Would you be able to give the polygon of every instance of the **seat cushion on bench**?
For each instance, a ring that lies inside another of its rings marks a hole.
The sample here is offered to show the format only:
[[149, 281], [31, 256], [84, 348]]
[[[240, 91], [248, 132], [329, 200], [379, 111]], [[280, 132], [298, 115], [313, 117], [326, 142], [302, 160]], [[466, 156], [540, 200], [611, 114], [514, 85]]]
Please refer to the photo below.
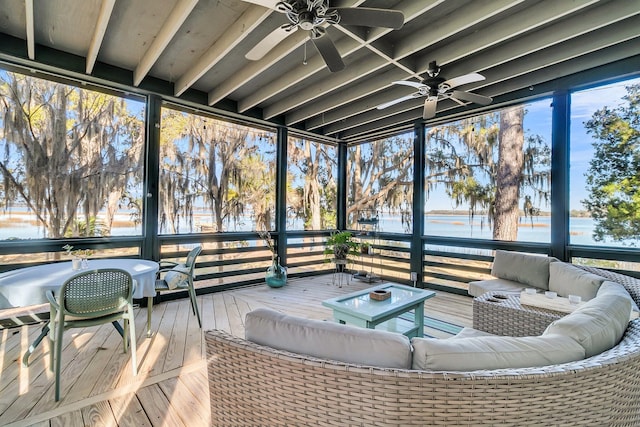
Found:
[[303, 354], [318, 358], [369, 366], [407, 369], [411, 369], [412, 352], [409, 339], [404, 335], [380, 330], [368, 329], [325, 321], [302, 318], [283, 314], [273, 310], [263, 308], [252, 311], [246, 315], [245, 324], [246, 339], [255, 343], [294, 353]]
[[497, 335], [487, 332], [483, 331], [469, 327], [465, 327], [459, 331], [457, 334], [449, 338], [450, 339], [454, 339], [474, 337], [489, 336], [495, 336]]
[[545, 366], [580, 360], [585, 357], [585, 351], [583, 347], [572, 339], [562, 335], [546, 335], [548, 336], [528, 337], [490, 336], [451, 339], [413, 338], [411, 342], [414, 348], [413, 369], [422, 370], [449, 371], [469, 371], [508, 368], [519, 368]]
[[524, 287], [529, 286], [539, 288], [544, 290], [548, 290], [549, 276], [549, 264], [557, 260], [556, 258], [540, 255], [534, 255], [516, 252], [496, 250], [492, 267], [491, 275], [495, 277], [521, 283]]
[[468, 294], [474, 297], [478, 297], [487, 292], [518, 294], [525, 288], [524, 284], [510, 280], [497, 278], [499, 279], [492, 279], [468, 282]]
[[548, 334], [561, 335], [571, 338], [583, 346], [587, 357], [599, 354], [615, 346], [621, 339], [628, 325], [631, 312], [631, 301], [623, 295], [605, 294], [591, 300], [578, 308], [574, 312], [551, 323], [544, 332], [543, 336]]

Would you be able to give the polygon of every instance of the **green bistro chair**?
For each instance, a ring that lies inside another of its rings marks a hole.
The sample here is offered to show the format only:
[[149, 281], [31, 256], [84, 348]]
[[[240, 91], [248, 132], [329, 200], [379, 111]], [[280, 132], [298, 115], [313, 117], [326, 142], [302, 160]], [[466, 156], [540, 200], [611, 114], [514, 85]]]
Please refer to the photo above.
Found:
[[[158, 273], [158, 278], [155, 283], [155, 289], [157, 293], [175, 290], [187, 290], [190, 298], [193, 314], [196, 315], [200, 328], [202, 328], [202, 324], [196, 297], [196, 293], [193, 282], [195, 276], [194, 271], [196, 263], [196, 259], [203, 249], [200, 245], [191, 250], [188, 254], [184, 264], [167, 261], [162, 261]], [[153, 297], [149, 297], [147, 305], [147, 336], [151, 336], [151, 319], [153, 303]]]
[[[50, 367], [55, 373], [55, 400], [60, 401], [60, 383], [61, 361], [63, 334], [66, 329], [100, 325], [106, 323], [113, 323], [116, 328], [123, 338], [124, 351], [127, 352], [128, 344], [130, 340], [133, 375], [137, 375], [136, 341], [135, 326], [132, 298], [134, 289], [134, 282], [131, 276], [127, 271], [119, 269], [99, 269], [82, 272], [72, 277], [63, 284], [56, 297], [52, 291], [48, 291], [46, 295], [50, 304], [49, 338], [51, 342], [50, 361]], [[117, 321], [122, 319], [124, 324], [124, 331]], [[126, 339], [129, 332], [129, 340]]]

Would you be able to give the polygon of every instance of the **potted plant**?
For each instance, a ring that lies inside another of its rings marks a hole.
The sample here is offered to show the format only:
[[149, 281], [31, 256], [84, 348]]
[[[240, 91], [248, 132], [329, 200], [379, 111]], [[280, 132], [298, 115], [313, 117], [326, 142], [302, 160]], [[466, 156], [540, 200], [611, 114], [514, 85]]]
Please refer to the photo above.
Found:
[[366, 255], [370, 254], [371, 245], [367, 242], [364, 242], [360, 244], [360, 250], [361, 254]]
[[358, 255], [359, 244], [356, 241], [352, 240], [353, 234], [348, 231], [343, 231], [341, 232], [333, 233], [327, 238], [324, 253], [326, 255], [332, 255], [334, 260], [347, 260], [349, 255]]

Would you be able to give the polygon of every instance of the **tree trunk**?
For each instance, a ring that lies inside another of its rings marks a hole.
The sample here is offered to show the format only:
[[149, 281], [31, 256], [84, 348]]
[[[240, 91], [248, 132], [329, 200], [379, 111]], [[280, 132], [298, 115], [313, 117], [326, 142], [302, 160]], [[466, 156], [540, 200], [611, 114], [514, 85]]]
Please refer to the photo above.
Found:
[[524, 114], [523, 107], [519, 106], [501, 111], [500, 118], [499, 152], [498, 167], [496, 178], [496, 191], [493, 217], [494, 217], [493, 239], [502, 240], [512, 241], [517, 240], [519, 213], [519, 196], [524, 164], [523, 159], [524, 134], [522, 125]]
[[321, 218], [320, 193], [318, 180], [319, 158], [317, 149], [315, 159], [312, 158], [311, 147], [311, 141], [304, 141], [304, 156], [309, 166], [305, 178], [305, 206], [305, 229], [314, 230], [321, 230]]

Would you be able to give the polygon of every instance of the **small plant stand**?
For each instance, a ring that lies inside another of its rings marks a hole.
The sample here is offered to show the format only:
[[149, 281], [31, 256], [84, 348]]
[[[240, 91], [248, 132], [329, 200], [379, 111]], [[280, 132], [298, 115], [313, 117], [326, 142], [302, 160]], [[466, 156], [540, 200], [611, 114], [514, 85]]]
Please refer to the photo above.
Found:
[[[367, 253], [360, 253], [359, 258], [360, 269], [353, 274], [354, 279], [368, 283], [373, 283], [381, 281], [380, 276], [374, 273], [374, 261], [376, 258], [380, 261], [379, 255], [373, 251], [373, 245], [378, 243], [379, 219], [379, 212], [376, 210], [361, 210], [357, 212], [357, 224], [359, 232], [360, 244], [367, 243], [369, 246]], [[366, 270], [367, 264], [369, 268]]]
[[332, 261], [335, 266], [334, 272], [332, 278], [332, 285], [337, 286], [341, 289], [343, 285], [349, 284], [351, 275], [347, 273], [347, 265], [349, 261], [346, 259], [333, 259]]

